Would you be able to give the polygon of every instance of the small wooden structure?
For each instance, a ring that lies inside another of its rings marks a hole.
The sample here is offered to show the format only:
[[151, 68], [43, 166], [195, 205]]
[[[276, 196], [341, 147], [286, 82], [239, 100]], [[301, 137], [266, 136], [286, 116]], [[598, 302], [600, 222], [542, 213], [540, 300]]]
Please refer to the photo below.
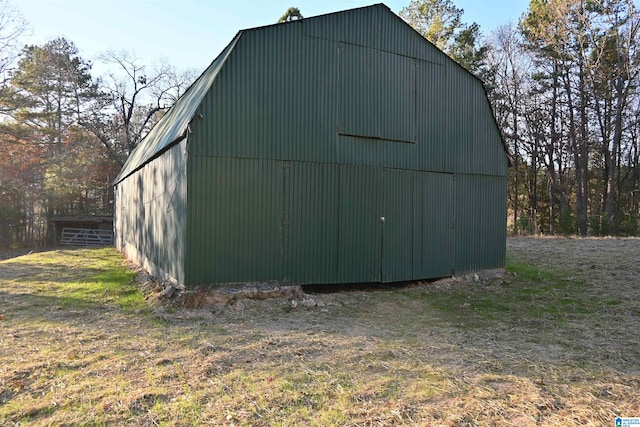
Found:
[[56, 216], [51, 220], [54, 225], [56, 236], [56, 241], [62, 245], [85, 246], [101, 246], [113, 244], [113, 217], [109, 216], [95, 216], [85, 215], [83, 216]]

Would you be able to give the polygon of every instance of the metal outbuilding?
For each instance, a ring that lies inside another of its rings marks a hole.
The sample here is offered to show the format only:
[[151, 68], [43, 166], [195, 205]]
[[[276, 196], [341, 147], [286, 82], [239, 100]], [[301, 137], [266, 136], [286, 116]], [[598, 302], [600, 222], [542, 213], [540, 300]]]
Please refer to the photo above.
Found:
[[131, 155], [116, 180], [115, 240], [118, 250], [153, 273], [189, 287], [243, 283], [317, 284], [402, 281], [442, 277], [504, 266], [506, 238], [506, 194], [508, 157], [481, 81], [445, 55], [382, 4], [241, 31], [167, 113]]

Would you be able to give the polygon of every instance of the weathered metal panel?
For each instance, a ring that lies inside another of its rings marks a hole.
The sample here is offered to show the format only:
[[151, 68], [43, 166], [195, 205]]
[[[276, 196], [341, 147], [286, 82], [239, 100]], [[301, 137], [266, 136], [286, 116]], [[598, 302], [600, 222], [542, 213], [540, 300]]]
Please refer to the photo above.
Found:
[[448, 92], [449, 79], [444, 66], [419, 60], [416, 64], [416, 86], [421, 90], [416, 99], [417, 133], [417, 144], [419, 148], [414, 155], [412, 165], [414, 169], [444, 172], [453, 172], [453, 145], [450, 141], [453, 125], [455, 121], [448, 110], [448, 105], [451, 101], [447, 99], [451, 96]]
[[187, 162], [186, 139], [170, 148], [161, 156], [148, 163], [116, 186], [115, 230], [116, 234], [116, 246], [129, 260], [143, 266], [160, 277], [184, 283], [184, 245], [186, 228], [187, 196], [187, 187], [186, 172]]
[[304, 20], [297, 23], [304, 29], [305, 35], [310, 37], [347, 43], [352, 45], [369, 47], [383, 51], [396, 53], [406, 56], [436, 63], [440, 63], [446, 60], [446, 55], [433, 46], [425, 47], [425, 40], [419, 33], [408, 27], [406, 23], [392, 12], [385, 5], [377, 4], [377, 5], [324, 15], [311, 19]]
[[414, 278], [430, 278], [445, 277], [452, 274], [454, 266], [454, 222], [455, 218], [454, 187], [453, 174], [423, 172], [415, 174], [413, 199], [414, 223]]
[[457, 173], [479, 175], [491, 175], [506, 176], [508, 163], [501, 137], [500, 132], [494, 120], [492, 111], [483, 88], [479, 81], [456, 64], [449, 64], [447, 73], [450, 84], [447, 89], [449, 94], [448, 109], [449, 117], [447, 118], [452, 152], [452, 170]]
[[381, 278], [381, 257], [382, 245], [381, 234], [382, 224], [380, 219], [381, 213], [382, 194], [381, 189], [382, 169], [363, 166], [340, 166], [340, 185], [339, 248], [338, 278], [344, 283], [367, 282], [379, 282]]
[[[380, 68], [381, 64], [380, 51], [364, 47], [340, 43], [338, 47], [338, 54], [340, 71], [336, 78], [339, 83], [339, 99], [340, 121], [338, 125], [338, 131], [347, 135], [380, 137], [380, 85], [381, 81]], [[368, 72], [363, 72], [364, 68]]]
[[283, 238], [284, 242], [283, 265], [283, 283], [335, 283], [341, 281], [338, 276], [339, 238], [339, 197], [340, 191], [338, 165], [295, 162], [283, 162], [284, 185]]
[[447, 276], [453, 272], [454, 221], [453, 174], [448, 174], [387, 169], [384, 174], [383, 251], [383, 281], [387, 282]]
[[380, 56], [379, 105], [380, 136], [385, 139], [416, 143], [416, 134], [417, 118], [416, 105], [417, 91], [416, 60], [405, 56], [380, 51]]
[[283, 201], [282, 168], [279, 162], [268, 160], [240, 159], [192, 156], [189, 171], [188, 256], [186, 260], [187, 280], [189, 284], [202, 285], [213, 283], [262, 282], [280, 281], [282, 272], [282, 233], [281, 226]]
[[455, 178], [456, 203], [455, 212], [455, 272], [461, 273], [478, 270], [504, 267], [506, 242], [506, 178], [495, 176], [457, 174]]
[[382, 282], [389, 282], [410, 280], [415, 278], [413, 269], [414, 261], [413, 256], [415, 232], [414, 228], [415, 224], [413, 220], [415, 199], [414, 194], [414, 179], [416, 172], [403, 170], [385, 169], [383, 179], [384, 207], [382, 213], [383, 220], [381, 224], [382, 232]]
[[[475, 180], [462, 177], [460, 183], [462, 190], [453, 187], [453, 174], [445, 174], [352, 165], [337, 165], [261, 160], [194, 157], [190, 169], [189, 254], [187, 265], [191, 284], [214, 284], [245, 282], [276, 282], [302, 284], [316, 283], [391, 282], [450, 275], [454, 270], [454, 196], [459, 190], [474, 195], [478, 186], [461, 183]], [[460, 248], [456, 255], [466, 270], [469, 250]], [[461, 230], [473, 229], [465, 216], [457, 218]], [[476, 264], [486, 268], [498, 254]], [[491, 213], [484, 212], [482, 222]]]
[[[207, 136], [193, 149], [195, 153], [205, 155], [363, 165], [439, 172], [506, 175], [506, 161], [501, 140], [480, 81], [445, 56], [381, 5], [323, 16], [291, 23], [243, 31], [202, 104], [203, 119], [197, 124]], [[384, 39], [378, 31], [384, 31]]]
[[390, 142], [416, 143], [416, 70], [415, 61], [408, 57], [385, 52], [375, 49], [340, 43], [338, 51], [340, 72], [338, 76], [340, 96], [339, 100], [340, 120], [338, 127], [339, 133], [356, 137], [378, 138]]
[[249, 158], [265, 158], [277, 160], [293, 160], [335, 163], [335, 143], [337, 119], [336, 82], [337, 47], [333, 42], [305, 37], [296, 26], [283, 25], [268, 28], [269, 32], [249, 31], [243, 33], [234, 52], [229, 59], [202, 105], [203, 120], [198, 124], [204, 133], [203, 142], [194, 148], [196, 154]]

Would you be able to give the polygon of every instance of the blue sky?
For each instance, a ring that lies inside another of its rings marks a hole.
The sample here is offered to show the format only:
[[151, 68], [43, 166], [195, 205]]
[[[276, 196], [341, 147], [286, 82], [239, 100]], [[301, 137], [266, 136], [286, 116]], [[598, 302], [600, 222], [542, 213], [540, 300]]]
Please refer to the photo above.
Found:
[[[250, 0], [100, 0], [12, 0], [28, 22], [31, 34], [23, 39], [23, 43], [40, 44], [58, 36], [64, 36], [74, 42], [85, 59], [94, 59], [101, 53], [109, 49], [133, 51], [138, 58], [148, 63], [164, 59], [179, 69], [192, 68], [201, 73], [240, 29], [273, 24], [290, 6], [298, 7], [305, 17], [374, 4], [377, 0], [272, 0], [268, 1]], [[528, 6], [529, 0], [454, 0], [455, 4], [465, 10], [463, 18], [465, 22], [477, 22], [485, 34], [508, 22], [516, 22]], [[396, 13], [409, 4], [409, 0], [389, 0], [384, 3]]]

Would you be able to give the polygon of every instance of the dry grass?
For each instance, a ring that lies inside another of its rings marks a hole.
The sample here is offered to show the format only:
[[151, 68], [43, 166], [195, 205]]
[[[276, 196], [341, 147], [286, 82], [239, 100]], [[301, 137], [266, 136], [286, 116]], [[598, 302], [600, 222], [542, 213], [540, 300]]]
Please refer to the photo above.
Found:
[[612, 425], [615, 415], [636, 416], [640, 415], [639, 280], [640, 240], [515, 239], [508, 242], [509, 272], [506, 276], [478, 283], [452, 280], [384, 291], [355, 291], [313, 295], [326, 306], [291, 310], [287, 300], [239, 302], [217, 312], [160, 306], [148, 309], [117, 253], [111, 249], [46, 252], [0, 261], [0, 425], [198, 425], [303, 425], [582, 426]]

